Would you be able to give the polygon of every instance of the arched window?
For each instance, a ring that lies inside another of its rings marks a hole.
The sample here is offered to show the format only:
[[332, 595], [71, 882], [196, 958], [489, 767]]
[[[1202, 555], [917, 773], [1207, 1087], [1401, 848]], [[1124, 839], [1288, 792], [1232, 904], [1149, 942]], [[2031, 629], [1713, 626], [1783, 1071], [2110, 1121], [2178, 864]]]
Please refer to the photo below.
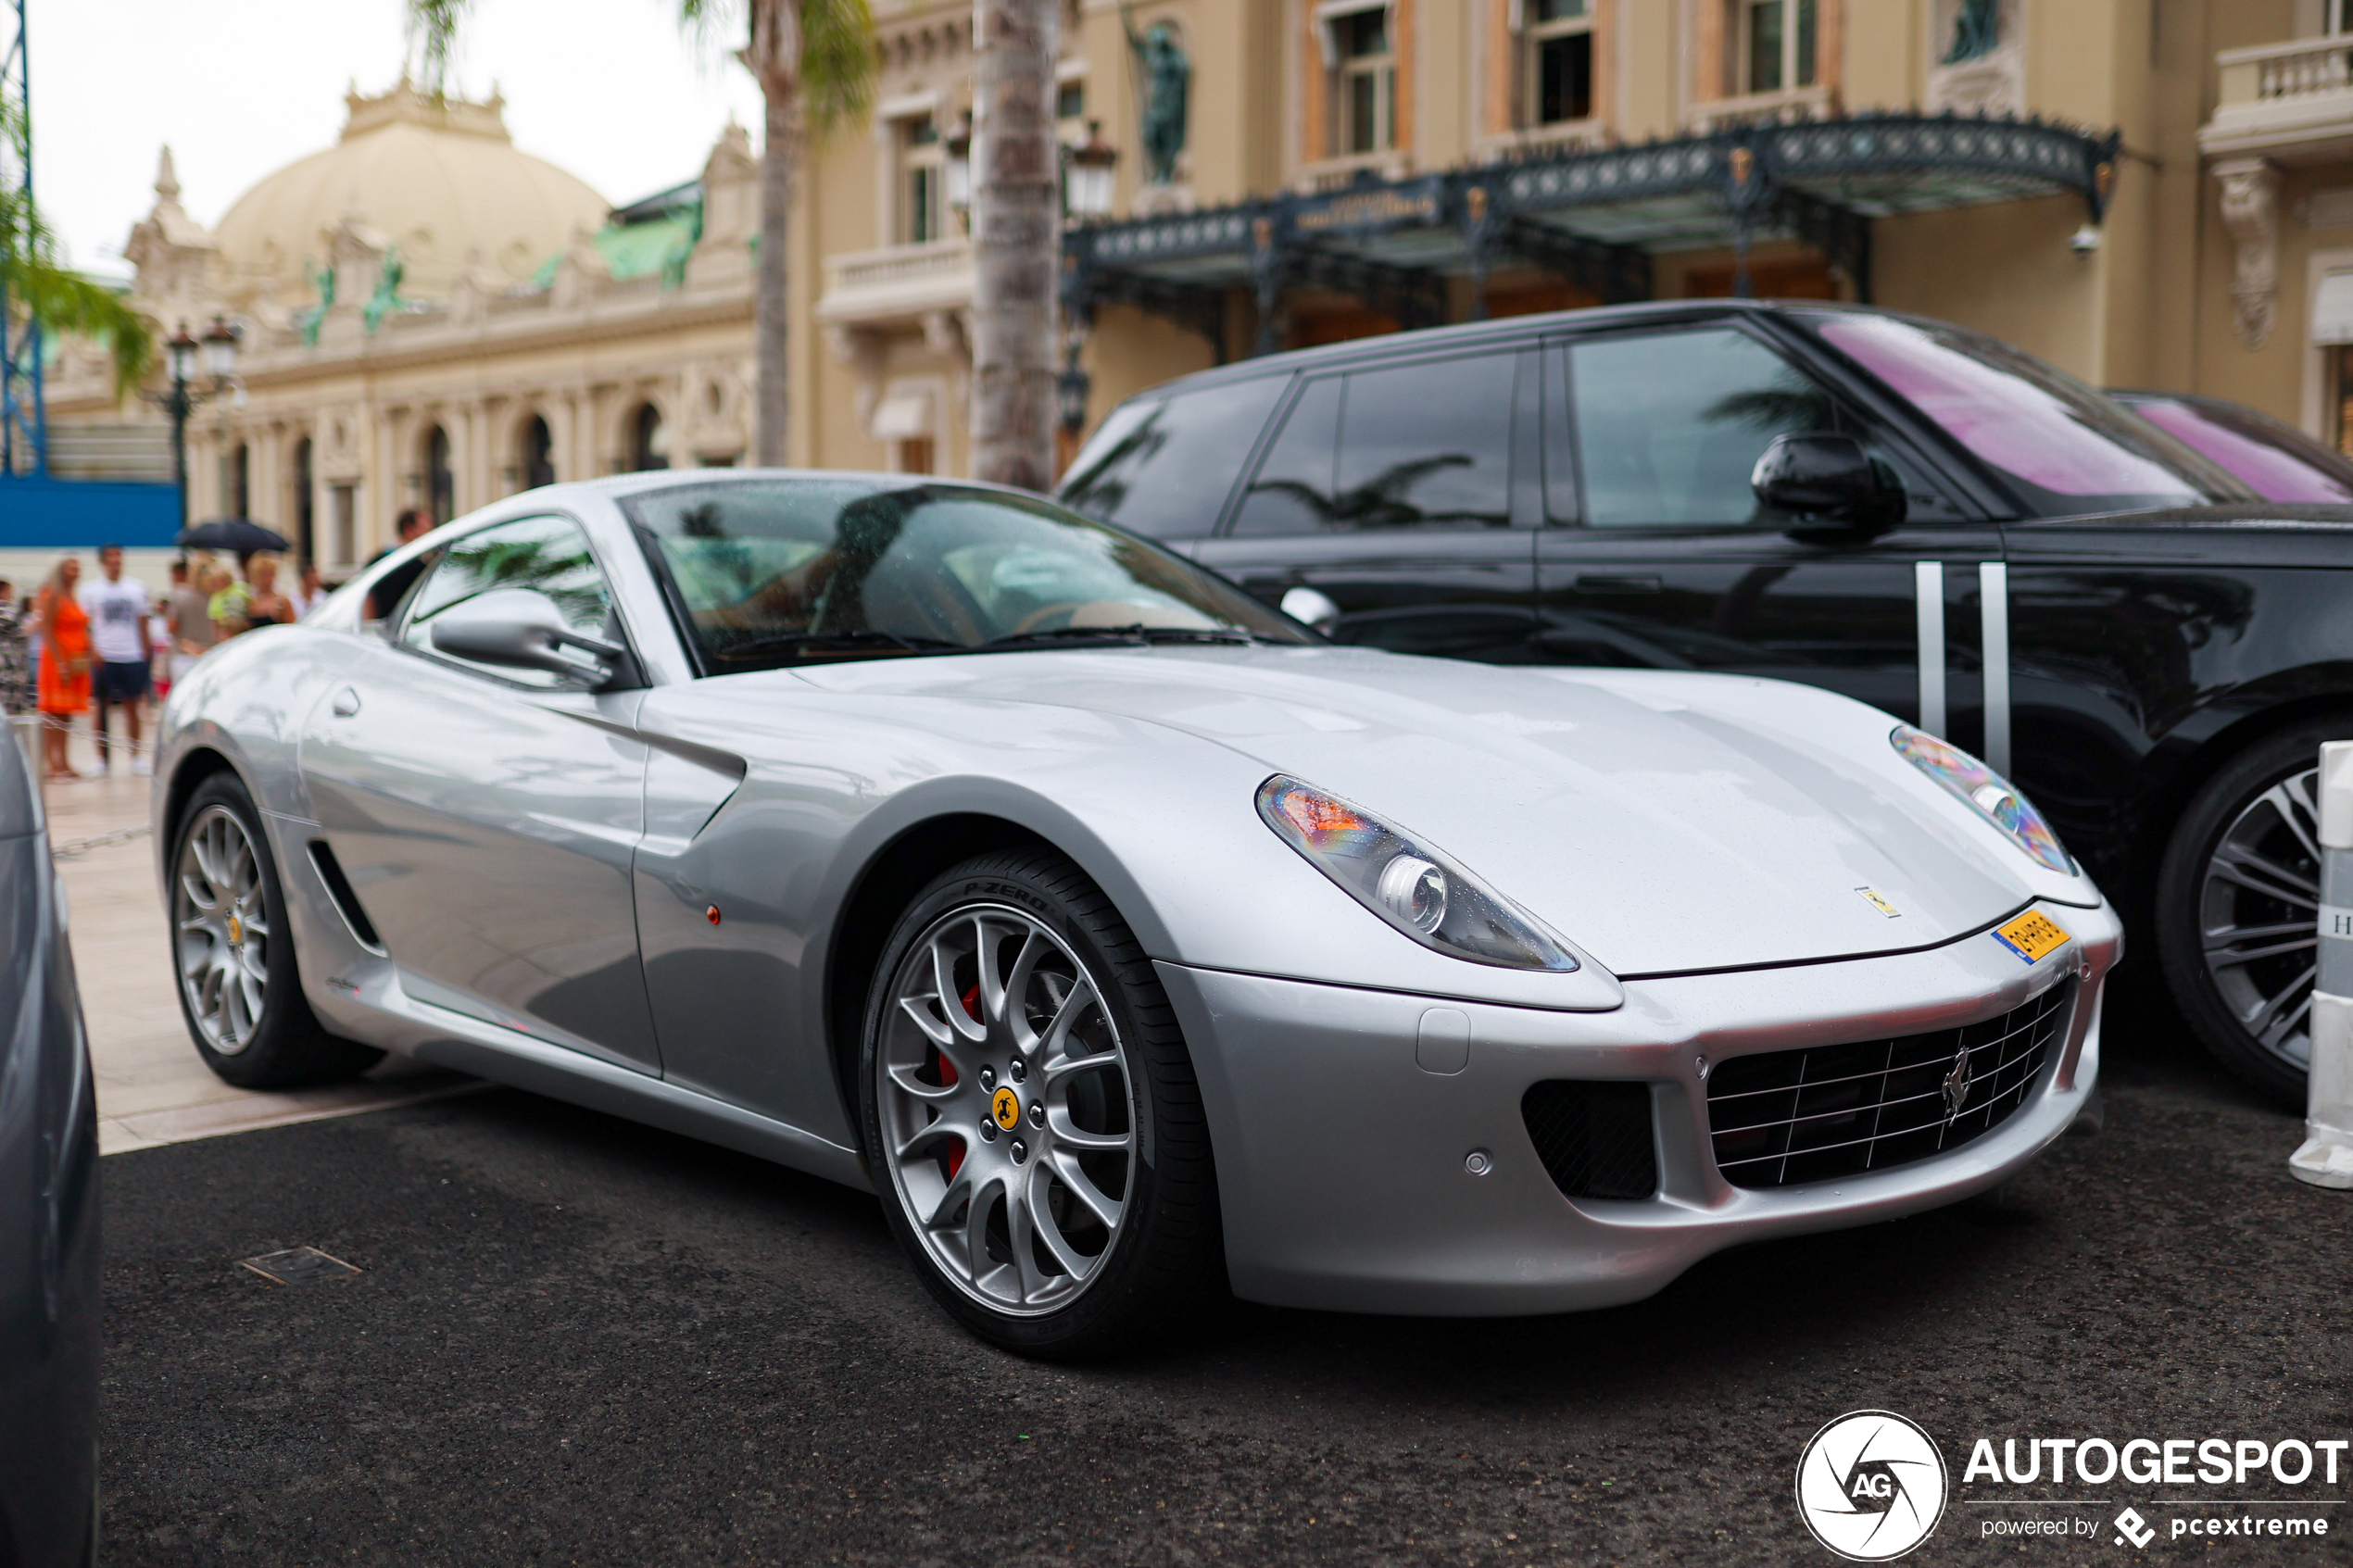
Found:
[[552, 434], [545, 419], [535, 415], [524, 423], [522, 433], [520, 461], [523, 488], [532, 489], [553, 483], [555, 476], [552, 461]]
[[667, 436], [660, 412], [651, 402], [640, 406], [633, 417], [631, 425], [630, 467], [635, 470], [664, 470], [670, 467]]
[[234, 446], [230, 456], [223, 504], [227, 515], [239, 518], [250, 517], [250, 447], [242, 442]]
[[442, 426], [435, 424], [428, 432], [425, 445], [425, 503], [435, 525], [449, 521], [454, 515], [455, 494], [449, 438]]

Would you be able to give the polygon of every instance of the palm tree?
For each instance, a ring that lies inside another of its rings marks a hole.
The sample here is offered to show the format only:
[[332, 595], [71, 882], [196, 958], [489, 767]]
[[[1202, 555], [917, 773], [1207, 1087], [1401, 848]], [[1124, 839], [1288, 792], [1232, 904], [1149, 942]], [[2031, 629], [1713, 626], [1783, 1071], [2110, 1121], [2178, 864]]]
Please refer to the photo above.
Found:
[[[63, 260], [54, 236], [25, 188], [0, 188], [0, 306], [13, 325], [29, 319], [53, 333], [82, 335], [107, 344], [112, 353], [115, 394], [119, 398], [144, 378], [153, 358], [155, 343], [153, 327], [111, 290], [72, 270]], [[21, 104], [0, 99], [0, 131], [20, 168], [29, 167], [29, 128]]]
[[[788, 227], [799, 170], [810, 138], [863, 119], [873, 104], [875, 64], [874, 26], [867, 0], [677, 0], [681, 23], [699, 36], [740, 24], [745, 43], [736, 55], [760, 83], [765, 106], [754, 341], [758, 367], [756, 461], [780, 467], [787, 461], [788, 373]], [[409, 27], [421, 44], [427, 86], [437, 93], [445, 81], [459, 27], [472, 0], [406, 0]]]
[[975, 477], [1044, 493], [1051, 486], [1056, 405], [1054, 357], [1060, 239], [1060, 149], [1055, 132], [1056, 65], [1062, 0], [975, 0], [976, 58], [972, 217], [975, 260], [972, 437]]

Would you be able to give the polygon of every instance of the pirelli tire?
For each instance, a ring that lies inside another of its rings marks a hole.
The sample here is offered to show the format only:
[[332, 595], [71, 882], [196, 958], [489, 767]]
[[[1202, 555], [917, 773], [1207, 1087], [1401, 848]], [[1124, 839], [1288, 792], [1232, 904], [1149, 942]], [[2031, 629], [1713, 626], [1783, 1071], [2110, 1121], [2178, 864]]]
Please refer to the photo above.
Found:
[[1064, 857], [1046, 849], [984, 854], [941, 873], [912, 901], [888, 938], [866, 1003], [858, 1077], [864, 1143], [888, 1221], [931, 1295], [972, 1333], [1011, 1352], [1073, 1360], [1113, 1353], [1198, 1316], [1202, 1304], [1223, 1299], [1225, 1274], [1213, 1152], [1186, 1040], [1149, 960], [1109, 898]]

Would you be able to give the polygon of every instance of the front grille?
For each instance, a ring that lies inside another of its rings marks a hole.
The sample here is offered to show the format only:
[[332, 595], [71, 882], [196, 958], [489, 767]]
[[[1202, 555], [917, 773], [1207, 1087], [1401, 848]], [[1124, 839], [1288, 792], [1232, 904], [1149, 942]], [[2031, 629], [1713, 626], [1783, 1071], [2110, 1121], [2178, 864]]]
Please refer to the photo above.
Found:
[[1652, 1123], [1650, 1086], [1641, 1082], [1544, 1081], [1532, 1085], [1523, 1096], [1523, 1120], [1540, 1160], [1562, 1194], [1571, 1198], [1641, 1199], [1654, 1196], [1657, 1187], [1657, 1161]]
[[2007, 1014], [1961, 1027], [1911, 1035], [1731, 1058], [1716, 1068], [1707, 1085], [1713, 1151], [1719, 1171], [1736, 1187], [1768, 1188], [1843, 1177], [1925, 1159], [1979, 1138], [2017, 1110], [2067, 1024], [2073, 982], [2053, 986]]

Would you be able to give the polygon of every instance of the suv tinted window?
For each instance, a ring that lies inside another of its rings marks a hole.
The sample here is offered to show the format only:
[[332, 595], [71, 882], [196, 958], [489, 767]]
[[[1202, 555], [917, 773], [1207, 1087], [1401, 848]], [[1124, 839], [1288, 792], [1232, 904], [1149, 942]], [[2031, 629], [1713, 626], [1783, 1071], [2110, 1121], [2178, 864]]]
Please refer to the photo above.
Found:
[[[453, 657], [432, 647], [430, 631], [434, 619], [450, 608], [492, 589], [526, 588], [542, 593], [554, 602], [573, 632], [608, 640], [621, 640], [610, 612], [610, 591], [583, 531], [568, 519], [535, 516], [497, 524], [451, 541], [409, 598], [397, 641], [447, 660]], [[549, 690], [578, 684], [556, 672], [451, 660], [508, 681]]]
[[1510, 450], [1516, 358], [1505, 353], [1386, 366], [1311, 383], [1302, 395], [1248, 491], [1233, 532], [1239, 534], [1276, 534], [1420, 526], [1503, 527], [1510, 523]]
[[1302, 392], [1246, 493], [1232, 531], [1237, 535], [1296, 534], [1343, 526], [1340, 520], [1335, 476], [1344, 379], [1334, 376], [1311, 381]]
[[1132, 402], [1114, 411], [1079, 455], [1059, 493], [1060, 500], [1081, 512], [1157, 538], [1191, 538], [1211, 533], [1235, 480], [1289, 379], [1283, 375], [1185, 392], [1155, 402]]
[[1571, 408], [1584, 493], [1584, 519], [1590, 525], [1739, 524], [1758, 521], [1760, 506], [1749, 483], [1754, 464], [1777, 434], [1845, 429], [1827, 391], [1772, 349], [1731, 327], [1713, 327], [1574, 342], [1569, 346]]

